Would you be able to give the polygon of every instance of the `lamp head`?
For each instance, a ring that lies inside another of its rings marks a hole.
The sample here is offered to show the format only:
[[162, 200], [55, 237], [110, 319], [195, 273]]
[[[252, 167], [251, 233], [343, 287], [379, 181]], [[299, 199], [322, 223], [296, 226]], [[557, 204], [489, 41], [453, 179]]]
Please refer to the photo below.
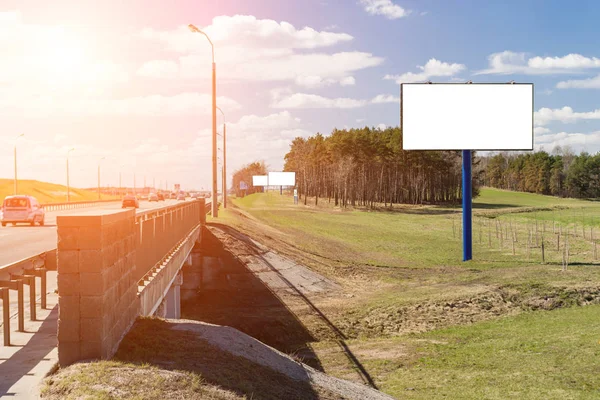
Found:
[[199, 33], [200, 31], [197, 27], [192, 24], [189, 24], [188, 27], [191, 32], [197, 32]]

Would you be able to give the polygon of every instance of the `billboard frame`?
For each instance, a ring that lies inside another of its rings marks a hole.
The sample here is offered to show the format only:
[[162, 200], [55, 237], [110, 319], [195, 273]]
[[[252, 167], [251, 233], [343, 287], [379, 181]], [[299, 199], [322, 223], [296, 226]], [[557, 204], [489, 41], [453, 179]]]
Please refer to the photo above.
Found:
[[[463, 229], [463, 261], [467, 261], [472, 260], [472, 151], [494, 151], [494, 149], [462, 149], [462, 207], [463, 211], [462, 215]], [[531, 132], [532, 144], [530, 149], [511, 149], [506, 151], [532, 151], [534, 148], [534, 132], [535, 88], [533, 83], [516, 83], [512, 81], [507, 83], [480, 83], [474, 85], [530, 85], [532, 92], [532, 128]], [[430, 81], [423, 83], [400, 83], [400, 126], [402, 137], [401, 149], [404, 150], [403, 110], [403, 85], [428, 85], [432, 84], [439, 85], [455, 85], [474, 84], [470, 81], [463, 83], [434, 83]], [[452, 149], [408, 150], [406, 151], [461, 151], [454, 148]], [[507, 150], [505, 149], [495, 149], [498, 150]]]
[[[400, 83], [400, 127], [402, 134], [402, 140], [401, 147], [404, 151], [403, 102], [403, 86], [406, 85], [454, 85], [458, 86], [468, 84], [479, 86], [490, 85], [497, 86], [501, 86], [509, 84], [514, 85], [522, 85], [520, 86], [530, 85], [532, 90], [532, 114], [531, 137], [531, 148], [523, 149], [484, 149], [470, 148], [470, 150], [477, 151], [533, 151], [534, 147], [534, 131], [535, 125], [534, 121], [535, 109], [535, 87], [534, 83], [517, 83], [513, 81], [506, 83], [491, 82], [489, 83], [475, 83], [468, 81], [469, 82], [457, 83], [450, 83], [442, 82], [436, 83], [432, 82], [414, 83]], [[419, 150], [415, 149], [409, 151], [459, 151], [462, 149], [421, 149]]]

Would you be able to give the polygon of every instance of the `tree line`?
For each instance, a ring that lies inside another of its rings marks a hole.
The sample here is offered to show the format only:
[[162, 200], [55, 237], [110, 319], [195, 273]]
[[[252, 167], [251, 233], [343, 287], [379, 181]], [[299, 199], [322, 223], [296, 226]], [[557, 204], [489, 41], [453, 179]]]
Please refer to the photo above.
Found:
[[[307, 138], [297, 137], [291, 142], [290, 150], [285, 156], [284, 171], [296, 171], [296, 181], [299, 195], [306, 205], [309, 197], [314, 199], [316, 205], [321, 198], [334, 202], [336, 206], [364, 206], [373, 207], [377, 205], [389, 206], [400, 203], [419, 204], [457, 203], [462, 199], [462, 156], [460, 151], [403, 151], [401, 145], [402, 135], [399, 127], [391, 127], [383, 130], [366, 127], [359, 129], [340, 130], [336, 129], [327, 138], [319, 133]], [[480, 180], [473, 177], [473, 196], [479, 193], [478, 184]]]
[[504, 189], [542, 194], [565, 197], [584, 198], [595, 198], [600, 197], [600, 154], [591, 155], [585, 151], [576, 156], [571, 149], [558, 146], [550, 154], [544, 150], [530, 153], [510, 153], [506, 152], [482, 157], [480, 163], [483, 173], [479, 175], [481, 185]]
[[[268, 175], [267, 167], [264, 161], [255, 161], [255, 162], [245, 165], [234, 172], [232, 179], [232, 188], [235, 192], [236, 197], [240, 197], [258, 192], [262, 192], [262, 187], [254, 187], [252, 184], [253, 181], [252, 176], [257, 175]], [[247, 190], [241, 189], [241, 182], [245, 183], [248, 188]]]

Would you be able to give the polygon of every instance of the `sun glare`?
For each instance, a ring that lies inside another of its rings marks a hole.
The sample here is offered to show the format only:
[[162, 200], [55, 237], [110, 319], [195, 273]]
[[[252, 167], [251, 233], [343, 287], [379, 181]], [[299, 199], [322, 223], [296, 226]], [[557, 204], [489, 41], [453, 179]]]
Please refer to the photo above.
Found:
[[79, 82], [85, 74], [87, 62], [83, 44], [74, 35], [62, 30], [52, 32], [44, 41], [44, 47], [41, 52], [41, 68], [43, 72], [44, 79], [50, 84], [54, 86], [63, 86]]

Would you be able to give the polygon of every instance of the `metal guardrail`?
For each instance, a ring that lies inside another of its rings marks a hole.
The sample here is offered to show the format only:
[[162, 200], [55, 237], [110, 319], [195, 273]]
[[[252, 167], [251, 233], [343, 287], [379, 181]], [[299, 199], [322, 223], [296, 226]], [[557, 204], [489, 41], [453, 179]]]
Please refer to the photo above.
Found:
[[24, 285], [29, 285], [29, 289], [30, 321], [36, 321], [36, 277], [40, 278], [41, 309], [46, 309], [47, 304], [46, 287], [47, 280], [46, 275], [48, 270], [55, 269], [56, 265], [56, 250], [50, 250], [19, 261], [11, 264], [0, 267], [0, 293], [2, 301], [3, 315], [3, 328], [4, 346], [10, 346], [10, 291], [13, 290], [17, 292], [18, 300], [18, 332], [24, 332], [24, 317], [25, 319], [24, 306], [25, 302], [23, 292]]
[[[30, 285], [30, 317], [31, 321], [36, 321], [36, 277], [40, 278], [41, 309], [46, 309], [47, 302], [46, 289], [46, 271], [56, 269], [56, 249], [52, 249], [16, 262], [0, 267], [0, 298], [2, 302], [3, 316], [4, 346], [10, 346], [10, 290], [17, 291], [18, 301], [18, 332], [24, 332], [24, 321], [25, 315], [24, 311], [25, 303], [23, 292], [24, 285]], [[174, 205], [166, 206], [150, 210], [138, 212], [136, 216], [136, 224], [141, 230], [137, 232], [142, 232], [144, 221], [153, 221], [153, 234], [156, 227], [156, 218], [169, 216], [182, 217], [184, 213], [182, 209], [193, 206], [194, 202], [187, 201]], [[167, 240], [160, 246], [156, 245], [149, 260], [154, 259], [159, 255], [155, 250], [170, 251], [173, 246], [169, 247], [171, 243]], [[101, 202], [111, 202], [116, 200], [104, 200], [93, 202], [79, 202], [51, 204], [53, 206], [79, 205], [81, 207]], [[205, 215], [211, 212], [211, 203], [205, 203]], [[162, 254], [158, 261], [162, 260], [166, 254]]]
[[93, 206], [97, 204], [108, 203], [120, 202], [122, 200], [119, 199], [115, 200], [105, 200], [83, 201], [76, 202], [58, 203], [51, 203], [41, 204], [42, 208], [47, 211], [66, 210], [86, 207]]

